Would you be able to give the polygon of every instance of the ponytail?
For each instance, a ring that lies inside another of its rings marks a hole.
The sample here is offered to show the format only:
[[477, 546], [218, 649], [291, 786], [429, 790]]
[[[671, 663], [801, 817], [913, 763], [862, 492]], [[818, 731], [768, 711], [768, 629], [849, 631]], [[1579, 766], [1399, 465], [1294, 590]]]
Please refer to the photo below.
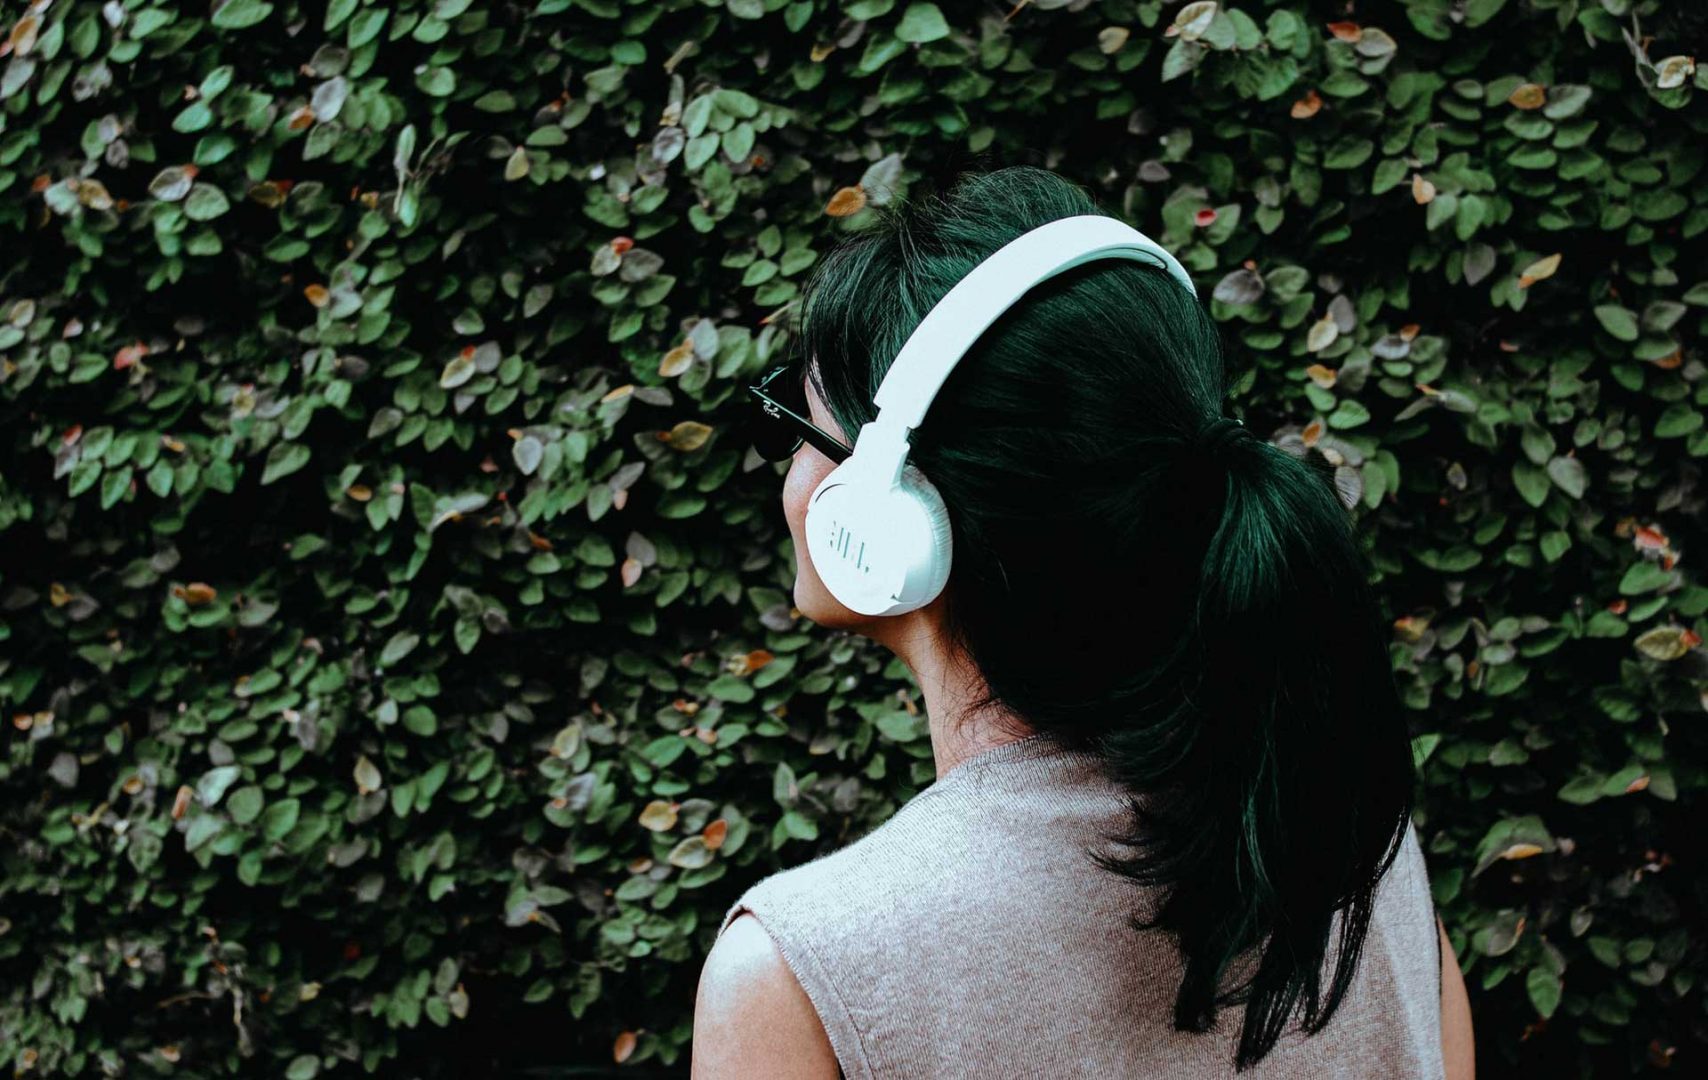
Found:
[[[1169, 931], [1179, 944], [1186, 965], [1174, 1009], [1179, 1030], [1208, 1031], [1221, 1005], [1246, 1004], [1235, 1069], [1253, 1065], [1271, 1049], [1296, 1012], [1311, 1034], [1326, 1026], [1352, 980], [1368, 929], [1378, 880], [1398, 853], [1412, 809], [1413, 772], [1402, 704], [1394, 688], [1380, 613], [1354, 532], [1327, 475], [1260, 439], [1238, 439], [1207, 460], [1187, 450], [1175, 466], [1171, 495], [1191, 501], [1225, 488], [1209, 513], [1213, 529], [1203, 553], [1179, 695], [1140, 709], [1102, 741], [1111, 776], [1150, 799], [1133, 799], [1134, 834], [1117, 838], [1136, 852], [1126, 857], [1097, 856], [1107, 870], [1169, 891], [1153, 919], [1132, 918], [1133, 928]], [[1329, 987], [1320, 985], [1337, 911], [1340, 915]], [[1202, 544], [1200, 529], [1182, 530]]]

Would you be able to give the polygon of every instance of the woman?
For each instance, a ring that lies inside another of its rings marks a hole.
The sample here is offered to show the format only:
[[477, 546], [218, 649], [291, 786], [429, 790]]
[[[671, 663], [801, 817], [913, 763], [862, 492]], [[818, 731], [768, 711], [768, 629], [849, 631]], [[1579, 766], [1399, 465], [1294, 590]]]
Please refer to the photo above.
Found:
[[767, 379], [768, 422], [799, 431], [782, 498], [798, 557], [794, 604], [816, 623], [868, 635], [906, 662], [924, 695], [938, 780], [855, 844], [759, 881], [731, 906], [703, 970], [696, 1005], [693, 1075], [697, 1077], [1160, 1076], [1471, 1076], [1471, 1025], [1457, 963], [1434, 911], [1411, 815], [1413, 774], [1403, 709], [1393, 686], [1381, 616], [1352, 524], [1320, 468], [1220, 417], [1225, 378], [1215, 322], [1162, 268], [1128, 260], [1096, 260], [1039, 283], [995, 321], [956, 365], [911, 440], [908, 456], [944, 497], [955, 546], [948, 585], [931, 604], [898, 616], [864, 617], [836, 601], [802, 552], [807, 499], [876, 412], [871, 397], [907, 337], [948, 289], [1005, 243], [1051, 220], [1101, 211], [1082, 190], [1045, 170], [1021, 166], [963, 178], [945, 197], [879, 210], [880, 224], [840, 245], [817, 270], [800, 305], [798, 364]]

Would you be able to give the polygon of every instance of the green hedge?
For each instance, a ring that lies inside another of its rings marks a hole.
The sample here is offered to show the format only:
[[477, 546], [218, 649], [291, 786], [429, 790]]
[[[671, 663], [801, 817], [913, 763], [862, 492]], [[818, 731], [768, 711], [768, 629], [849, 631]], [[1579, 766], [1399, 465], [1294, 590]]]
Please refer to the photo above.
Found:
[[775, 469], [750, 457], [734, 426], [746, 380], [786, 346], [789, 306], [819, 253], [875, 216], [859, 208], [947, 182], [961, 169], [1027, 161], [1064, 172], [1180, 254], [1233, 345], [1242, 408], [1264, 434], [1332, 462], [1380, 567], [1426, 784], [1419, 821], [1442, 909], [1468, 973], [1484, 1070], [1607, 1075], [1703, 1063], [1702, 831], [1705, 589], [1678, 557], [1701, 525], [1708, 71], [1687, 58], [1708, 32], [1700, 6], [1644, 0], [1435, 0], [1350, 4], [1044, 0], [1007, 5], [763, 0], [435, 0], [431, 2], [63, 0], [0, 31], [0, 702], [0, 1048], [30, 1075], [510, 1074], [538, 1067], [686, 1071], [694, 985], [719, 914], [748, 882], [870, 829], [933, 777], [929, 744], [904, 671], [887, 653], [799, 619]]

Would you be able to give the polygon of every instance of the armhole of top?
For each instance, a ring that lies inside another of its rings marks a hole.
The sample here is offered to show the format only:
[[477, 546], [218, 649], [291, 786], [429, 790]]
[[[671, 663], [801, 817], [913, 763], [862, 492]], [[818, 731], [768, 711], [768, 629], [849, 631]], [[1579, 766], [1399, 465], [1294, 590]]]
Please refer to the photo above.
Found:
[[1444, 926], [1440, 920], [1429, 884], [1428, 865], [1421, 846], [1421, 836], [1417, 833], [1415, 821], [1407, 825], [1411, 834], [1410, 841], [1417, 846], [1418, 865], [1423, 879], [1425, 891], [1430, 900], [1429, 907], [1432, 922], [1436, 924], [1434, 936], [1437, 956], [1437, 1000], [1439, 1001], [1444, 989]]
[[[1436, 941], [1438, 968], [1438, 998], [1444, 991], [1444, 956], [1442, 940], [1442, 929], [1438, 922], [1436, 936]], [[1432, 906], [1432, 917], [1435, 911]]]
[[754, 919], [772, 940], [811, 1003], [830, 1042], [837, 1062], [838, 1080], [849, 1080], [843, 1061], [853, 1061], [861, 1079], [876, 1075], [864, 1044], [864, 1038], [838, 988], [808, 942], [786, 942], [787, 933], [780, 934], [776, 908], [761, 902], [762, 912], [747, 901], [754, 898], [745, 893], [727, 911], [715, 937], [720, 937], [740, 915], [745, 914]]

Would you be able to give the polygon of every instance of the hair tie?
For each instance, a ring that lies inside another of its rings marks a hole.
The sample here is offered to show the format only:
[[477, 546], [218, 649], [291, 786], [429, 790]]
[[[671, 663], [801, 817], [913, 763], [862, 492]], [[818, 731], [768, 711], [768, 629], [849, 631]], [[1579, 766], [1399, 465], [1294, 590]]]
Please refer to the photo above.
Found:
[[1233, 443], [1243, 438], [1257, 438], [1255, 434], [1246, 428], [1241, 419], [1217, 416], [1199, 428], [1193, 438], [1193, 443], [1200, 452], [1212, 458], [1220, 458]]

